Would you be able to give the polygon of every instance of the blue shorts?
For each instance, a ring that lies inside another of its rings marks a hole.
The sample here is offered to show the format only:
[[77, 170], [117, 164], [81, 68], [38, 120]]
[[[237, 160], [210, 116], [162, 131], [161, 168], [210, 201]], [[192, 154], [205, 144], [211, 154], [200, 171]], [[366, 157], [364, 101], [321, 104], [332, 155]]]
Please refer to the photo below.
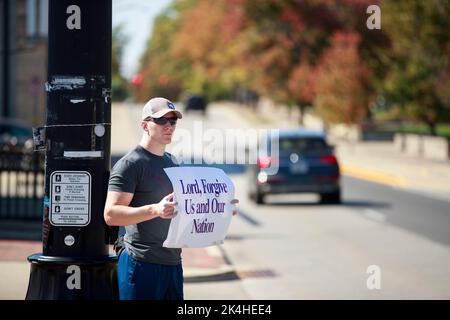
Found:
[[173, 266], [141, 262], [130, 256], [125, 248], [120, 255], [118, 265], [118, 274], [119, 296], [120, 300], [183, 300], [183, 270], [181, 264]]

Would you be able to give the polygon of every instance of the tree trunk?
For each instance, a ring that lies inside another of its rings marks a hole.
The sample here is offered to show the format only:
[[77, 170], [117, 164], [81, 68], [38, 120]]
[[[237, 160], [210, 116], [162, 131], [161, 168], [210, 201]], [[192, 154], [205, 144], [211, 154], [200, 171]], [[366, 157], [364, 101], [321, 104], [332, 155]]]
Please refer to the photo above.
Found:
[[429, 129], [429, 131], [432, 136], [437, 136], [436, 123], [434, 122], [429, 122], [431, 121], [427, 122], [427, 125]]
[[305, 105], [300, 103], [298, 106], [299, 110], [299, 117], [298, 121], [300, 126], [303, 126], [304, 124], [304, 117], [305, 109]]

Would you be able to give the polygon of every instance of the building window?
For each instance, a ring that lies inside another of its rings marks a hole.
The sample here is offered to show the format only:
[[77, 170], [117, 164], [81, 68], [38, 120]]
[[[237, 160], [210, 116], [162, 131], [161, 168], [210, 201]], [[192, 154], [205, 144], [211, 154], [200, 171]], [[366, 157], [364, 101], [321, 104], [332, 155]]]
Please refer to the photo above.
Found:
[[48, 0], [27, 0], [26, 5], [26, 10], [27, 24], [26, 29], [28, 38], [46, 38], [48, 34]]
[[39, 29], [39, 35], [42, 37], [47, 37], [48, 35], [48, 10], [49, 12], [48, 4], [48, 0], [40, 0], [40, 7], [39, 5], [40, 10]]

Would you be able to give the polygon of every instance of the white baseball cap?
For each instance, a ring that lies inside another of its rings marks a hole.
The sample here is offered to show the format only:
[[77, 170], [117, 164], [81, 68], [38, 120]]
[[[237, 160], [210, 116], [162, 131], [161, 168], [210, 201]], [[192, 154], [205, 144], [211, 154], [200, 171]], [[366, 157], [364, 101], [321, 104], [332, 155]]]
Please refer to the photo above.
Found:
[[161, 97], [157, 97], [149, 100], [145, 105], [142, 111], [142, 120], [143, 120], [149, 117], [155, 118], [159, 118], [170, 112], [174, 112], [178, 118], [182, 118], [182, 113], [175, 109], [175, 105], [169, 100]]

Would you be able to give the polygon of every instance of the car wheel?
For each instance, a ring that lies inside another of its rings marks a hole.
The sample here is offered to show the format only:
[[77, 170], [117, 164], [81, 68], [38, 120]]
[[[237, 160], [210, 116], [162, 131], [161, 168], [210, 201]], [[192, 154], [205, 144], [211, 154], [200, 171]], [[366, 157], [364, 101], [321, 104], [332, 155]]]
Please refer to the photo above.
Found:
[[341, 194], [340, 190], [332, 193], [330, 193], [320, 194], [320, 202], [326, 204], [339, 204], [342, 202], [341, 199]]

